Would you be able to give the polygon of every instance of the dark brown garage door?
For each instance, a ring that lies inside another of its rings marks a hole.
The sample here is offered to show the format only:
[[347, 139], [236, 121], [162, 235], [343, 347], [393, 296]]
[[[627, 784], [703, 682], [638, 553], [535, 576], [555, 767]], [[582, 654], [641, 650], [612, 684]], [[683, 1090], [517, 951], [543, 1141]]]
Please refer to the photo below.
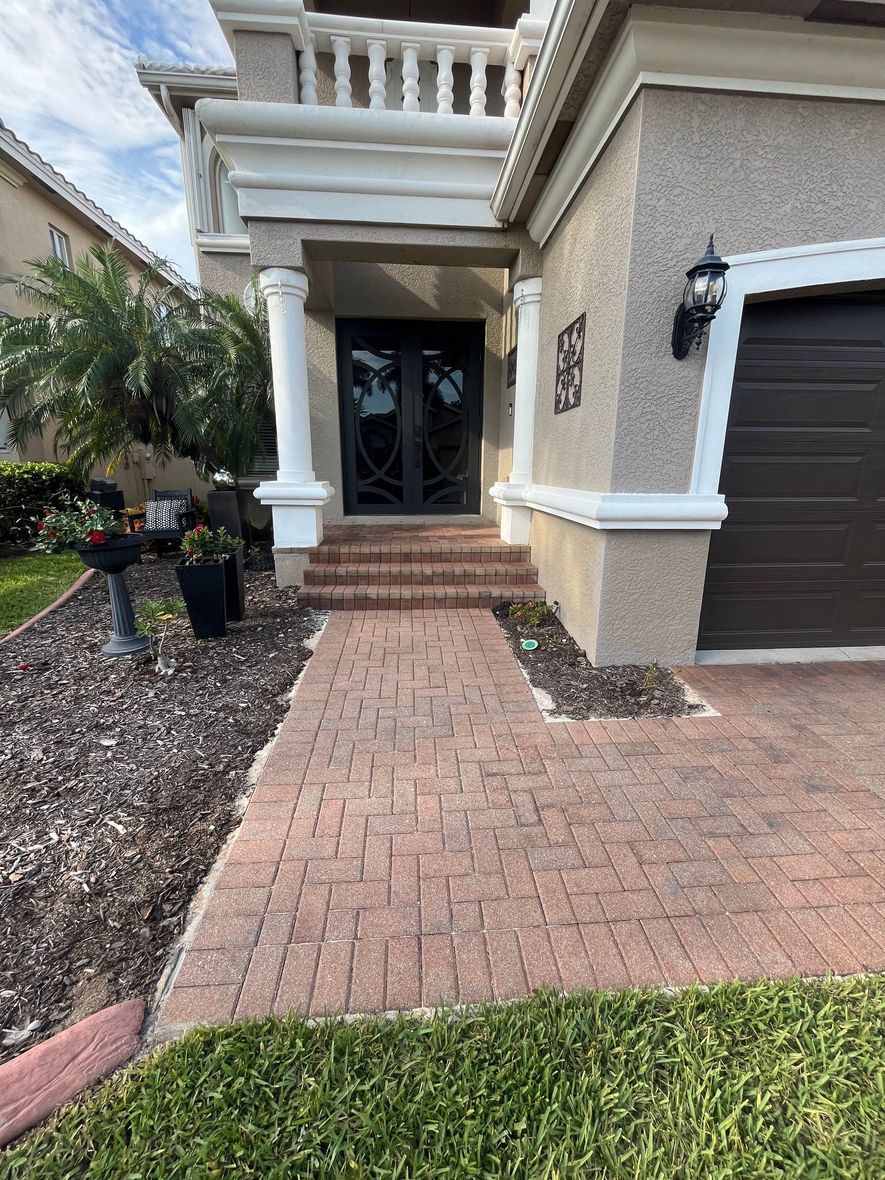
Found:
[[748, 305], [743, 322], [720, 485], [730, 512], [720, 531], [713, 532], [699, 637], [699, 648], [726, 648], [885, 644], [885, 294], [856, 297], [778, 301]]

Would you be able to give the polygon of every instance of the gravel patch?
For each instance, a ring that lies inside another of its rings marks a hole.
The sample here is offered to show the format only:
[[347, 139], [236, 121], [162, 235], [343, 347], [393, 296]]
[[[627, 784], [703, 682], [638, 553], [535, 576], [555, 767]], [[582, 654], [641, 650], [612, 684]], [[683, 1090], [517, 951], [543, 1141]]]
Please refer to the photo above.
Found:
[[[685, 685], [668, 669], [656, 665], [595, 668], [559, 620], [550, 613], [537, 626], [508, 615], [509, 604], [502, 604], [494, 612], [511, 648], [536, 695], [541, 697], [545, 714], [553, 718], [576, 720], [685, 716], [701, 712], [705, 705], [688, 699]], [[535, 650], [525, 652], [521, 645], [523, 640], [535, 640], [539, 644]]]
[[[70, 602], [0, 649], [0, 673], [4, 683], [0, 753], [0, 1029], [15, 1030], [40, 1022], [28, 1038], [0, 1047], [0, 1061], [110, 1003], [136, 996], [149, 998], [186, 919], [189, 902], [239, 818], [250, 766], [288, 711], [290, 689], [312, 653], [305, 645], [323, 623], [322, 613], [297, 608], [294, 590], [276, 588], [272, 572], [246, 571], [247, 619], [230, 627], [227, 639], [196, 642], [185, 617], [171, 623], [163, 652], [178, 662], [173, 676], [158, 676], [149, 656], [107, 661], [98, 651], [110, 631], [110, 613], [104, 577], [95, 577]], [[172, 558], [130, 568], [126, 576], [134, 599], [179, 597]]]

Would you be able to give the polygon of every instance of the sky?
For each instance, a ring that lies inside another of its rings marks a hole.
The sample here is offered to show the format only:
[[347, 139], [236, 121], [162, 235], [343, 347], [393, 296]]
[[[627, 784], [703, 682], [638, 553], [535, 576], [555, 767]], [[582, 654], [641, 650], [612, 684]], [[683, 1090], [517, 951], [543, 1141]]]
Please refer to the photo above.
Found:
[[187, 224], [178, 137], [155, 102], [139, 84], [133, 66], [137, 59], [205, 65], [230, 65], [232, 58], [207, 0], [2, 0], [0, 27], [0, 117], [8, 127], [157, 254], [168, 259], [186, 278], [196, 278]]

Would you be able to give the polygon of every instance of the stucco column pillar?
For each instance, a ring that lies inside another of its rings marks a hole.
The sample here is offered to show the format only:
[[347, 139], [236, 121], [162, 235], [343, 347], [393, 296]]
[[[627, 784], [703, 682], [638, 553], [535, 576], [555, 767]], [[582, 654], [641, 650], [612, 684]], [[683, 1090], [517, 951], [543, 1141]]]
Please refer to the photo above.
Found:
[[316, 480], [312, 458], [304, 305], [308, 290], [308, 280], [301, 271], [275, 267], [262, 270], [259, 279], [260, 289], [267, 303], [277, 442], [278, 468], [276, 481], [260, 483], [254, 494], [263, 503], [271, 505], [273, 514], [274, 546], [279, 584], [292, 584], [299, 581], [307, 556], [298, 552], [319, 545], [323, 534], [323, 505], [335, 494], [329, 483]]
[[508, 482], [494, 485], [490, 493], [501, 506], [501, 535], [503, 540], [512, 544], [528, 543], [532, 511], [524, 502], [525, 491], [531, 482], [533, 458], [542, 279], [531, 278], [515, 283], [513, 299], [517, 317], [517, 346], [513, 420], [512, 467]]

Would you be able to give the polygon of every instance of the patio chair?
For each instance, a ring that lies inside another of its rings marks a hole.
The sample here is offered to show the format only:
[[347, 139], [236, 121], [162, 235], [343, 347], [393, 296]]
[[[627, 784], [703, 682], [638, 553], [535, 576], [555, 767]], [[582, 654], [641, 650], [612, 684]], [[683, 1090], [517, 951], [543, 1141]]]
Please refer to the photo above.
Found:
[[145, 523], [141, 533], [144, 541], [179, 541], [186, 531], [194, 528], [196, 524], [196, 514], [192, 507], [192, 494], [190, 489], [182, 490], [155, 490], [143, 513], [129, 513], [130, 527], [135, 529], [135, 522], [141, 520]]

